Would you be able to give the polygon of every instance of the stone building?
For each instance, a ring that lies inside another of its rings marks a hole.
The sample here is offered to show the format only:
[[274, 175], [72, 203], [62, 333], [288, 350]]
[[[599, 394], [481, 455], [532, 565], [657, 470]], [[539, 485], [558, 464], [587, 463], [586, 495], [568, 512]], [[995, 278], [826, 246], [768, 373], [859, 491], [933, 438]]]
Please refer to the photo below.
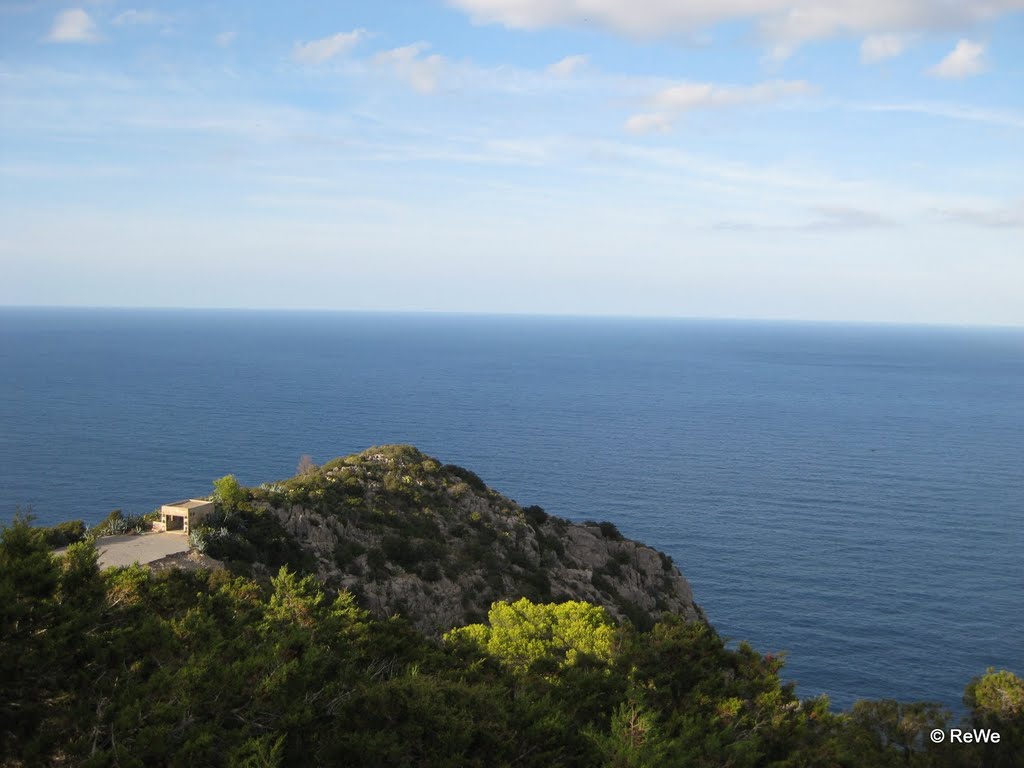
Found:
[[164, 504], [161, 508], [161, 516], [160, 525], [153, 528], [161, 528], [168, 532], [180, 532], [187, 535], [192, 527], [198, 523], [214, 511], [216, 505], [213, 501], [190, 499]]

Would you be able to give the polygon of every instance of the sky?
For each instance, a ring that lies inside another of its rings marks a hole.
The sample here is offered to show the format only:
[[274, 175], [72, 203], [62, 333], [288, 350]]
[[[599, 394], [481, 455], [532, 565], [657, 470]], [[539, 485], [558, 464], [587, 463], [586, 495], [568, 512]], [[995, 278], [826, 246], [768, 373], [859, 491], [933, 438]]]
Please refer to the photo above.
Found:
[[285, 308], [754, 318], [883, 322], [1024, 325], [1024, 0], [377, 0], [373, 2], [44, 2], [0, 0], [0, 305]]

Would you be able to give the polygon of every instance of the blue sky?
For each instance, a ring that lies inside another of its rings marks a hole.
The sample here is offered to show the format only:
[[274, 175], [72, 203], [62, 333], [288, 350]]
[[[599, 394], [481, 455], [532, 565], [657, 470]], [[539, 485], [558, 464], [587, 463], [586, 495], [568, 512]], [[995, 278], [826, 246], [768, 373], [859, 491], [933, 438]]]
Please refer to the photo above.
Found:
[[255, 307], [694, 316], [1024, 325], [1024, 0], [728, 0], [475, 0], [318, 3], [59, 3], [7, 0], [0, 7], [0, 304]]

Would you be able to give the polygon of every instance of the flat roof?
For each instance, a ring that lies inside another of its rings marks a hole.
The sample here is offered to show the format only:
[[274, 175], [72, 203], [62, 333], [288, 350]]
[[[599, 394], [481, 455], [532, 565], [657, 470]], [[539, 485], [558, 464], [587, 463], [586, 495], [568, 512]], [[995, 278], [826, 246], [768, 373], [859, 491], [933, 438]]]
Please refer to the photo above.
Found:
[[174, 502], [163, 505], [163, 506], [190, 509], [215, 503], [211, 501], [190, 499]]

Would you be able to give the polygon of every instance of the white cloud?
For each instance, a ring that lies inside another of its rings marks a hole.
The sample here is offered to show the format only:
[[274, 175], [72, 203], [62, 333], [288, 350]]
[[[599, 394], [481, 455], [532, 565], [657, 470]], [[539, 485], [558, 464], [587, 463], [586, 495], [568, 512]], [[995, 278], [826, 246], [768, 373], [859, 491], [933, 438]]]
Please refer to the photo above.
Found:
[[50, 42], [98, 42], [99, 37], [95, 23], [85, 10], [77, 8], [63, 11], [58, 14], [55, 19], [47, 38]]
[[941, 61], [928, 71], [933, 76], [950, 79], [961, 79], [979, 74], [987, 68], [985, 53], [987, 47], [982, 43], [978, 43], [965, 39], [961, 39], [950, 53]]
[[625, 125], [625, 129], [632, 134], [667, 133], [671, 131], [672, 127], [672, 121], [671, 117], [663, 113], [644, 113], [635, 115], [627, 119]]
[[557, 77], [569, 77], [588, 65], [589, 61], [589, 57], [585, 55], [573, 55], [565, 57], [547, 68], [547, 73]]
[[1015, 228], [1024, 228], [1024, 200], [1020, 200], [1016, 205], [999, 208], [990, 207], [986, 208], [947, 208], [936, 211], [942, 216], [948, 220], [953, 222], [986, 228], [998, 229]]
[[366, 29], [356, 29], [349, 32], [338, 33], [334, 35], [304, 43], [296, 43], [293, 50], [293, 56], [297, 61], [314, 64], [323, 63], [334, 57], [348, 53], [361, 41], [367, 36]]
[[228, 47], [233, 43], [237, 36], [237, 32], [233, 30], [227, 30], [216, 35], [214, 39], [217, 44], [222, 47]]
[[809, 207], [815, 218], [789, 223], [782, 223], [775, 221], [762, 221], [729, 219], [720, 221], [712, 225], [712, 229], [739, 232], [768, 231], [828, 232], [890, 228], [900, 226], [897, 221], [874, 210], [852, 206], [837, 206], [817, 205]]
[[499, 23], [512, 28], [530, 29], [567, 25], [595, 26], [632, 36], [677, 37], [723, 22], [747, 21], [756, 24], [763, 38], [769, 42], [777, 58], [783, 58], [801, 43], [844, 35], [865, 35], [907, 33], [969, 28], [973, 25], [1024, 8], [1024, 0], [979, 0], [975, 2], [952, 2], [946, 0], [731, 0], [720, 2], [704, 0], [449, 0], [449, 4], [466, 11], [478, 23]]
[[815, 206], [814, 210], [819, 217], [803, 226], [804, 229], [815, 231], [830, 230], [867, 229], [884, 228], [896, 226], [896, 222], [890, 218], [872, 210], [848, 206]]
[[814, 89], [805, 81], [793, 81], [773, 80], [749, 86], [735, 86], [706, 83], [685, 82], [670, 86], [659, 92], [654, 98], [654, 103], [660, 107], [678, 112], [707, 107], [725, 107], [746, 104], [768, 103], [777, 101], [793, 96], [805, 95]]
[[860, 58], [863, 63], [874, 63], [901, 55], [905, 51], [907, 42], [903, 36], [888, 34], [870, 35], [863, 40], [860, 49]]
[[423, 55], [430, 47], [428, 43], [420, 42], [414, 44], [393, 49], [376, 54], [372, 59], [375, 65], [386, 70], [406, 83], [419, 93], [432, 93], [435, 89], [448, 60], [439, 54]]
[[112, 24], [116, 26], [141, 25], [148, 25], [168, 22], [172, 19], [168, 16], [152, 10], [142, 10], [130, 9], [121, 13], [113, 19]]
[[675, 117], [682, 113], [697, 109], [733, 107], [748, 104], [765, 104], [811, 93], [814, 88], [805, 81], [774, 80], [747, 86], [721, 85], [712, 83], [684, 82], [671, 85], [659, 91], [650, 101], [657, 111], [633, 115], [626, 121], [625, 128], [629, 133], [666, 133], [670, 131]]
[[852, 105], [853, 109], [872, 112], [897, 112], [917, 114], [948, 119], [982, 123], [1019, 129], [1024, 129], [1024, 114], [962, 105], [934, 103], [895, 103], [891, 104], [868, 104]]

